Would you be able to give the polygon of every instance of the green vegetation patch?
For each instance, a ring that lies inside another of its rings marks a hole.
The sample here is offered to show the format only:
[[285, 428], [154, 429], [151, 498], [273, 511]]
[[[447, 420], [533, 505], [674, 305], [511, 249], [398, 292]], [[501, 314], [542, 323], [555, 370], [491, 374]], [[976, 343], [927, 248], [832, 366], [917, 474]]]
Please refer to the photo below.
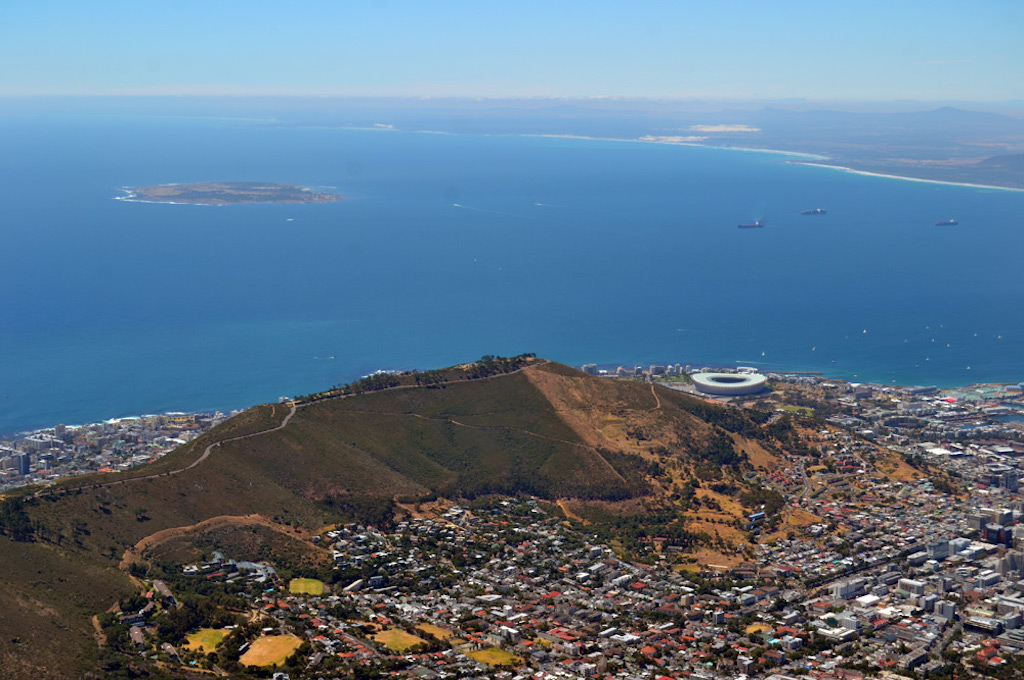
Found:
[[509, 652], [498, 648], [491, 647], [470, 652], [466, 654], [469, 657], [493, 667], [498, 666], [512, 666], [522, 664], [522, 659]]
[[289, 588], [290, 593], [295, 594], [305, 594], [318, 596], [323, 594], [326, 585], [321, 580], [310, 578], [295, 578], [290, 581]]
[[229, 633], [230, 629], [221, 629], [205, 628], [192, 633], [187, 636], [187, 641], [185, 648], [192, 651], [198, 651], [205, 654], [215, 651], [216, 649]]
[[383, 644], [390, 650], [396, 653], [402, 653], [421, 644], [426, 644], [425, 640], [419, 637], [406, 632], [397, 628], [389, 628], [372, 636], [374, 640]]

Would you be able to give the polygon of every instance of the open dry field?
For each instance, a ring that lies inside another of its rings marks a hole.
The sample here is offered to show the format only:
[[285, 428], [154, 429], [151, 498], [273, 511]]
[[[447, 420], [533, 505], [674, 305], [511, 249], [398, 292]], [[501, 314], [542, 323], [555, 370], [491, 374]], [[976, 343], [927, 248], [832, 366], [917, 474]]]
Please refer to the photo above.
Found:
[[396, 653], [401, 653], [416, 646], [416, 645], [426, 643], [423, 639], [396, 628], [389, 628], [378, 633], [373, 636], [374, 640], [383, 644]]
[[320, 580], [309, 578], [293, 578], [289, 584], [289, 592], [293, 594], [323, 595], [325, 588], [325, 584]]
[[492, 647], [470, 652], [465, 655], [491, 666], [517, 665], [522, 663], [522, 659], [504, 650], [497, 648]]
[[264, 636], [257, 639], [239, 660], [243, 665], [260, 667], [279, 666], [297, 649], [301, 646], [302, 640], [294, 635], [279, 635], [277, 636]]
[[422, 623], [416, 626], [417, 630], [433, 636], [440, 640], [447, 640], [453, 637], [453, 633], [449, 630], [427, 623]]
[[923, 473], [907, 464], [900, 455], [883, 449], [878, 449], [879, 455], [876, 461], [875, 466], [877, 470], [890, 480], [903, 482], [908, 481], [915, 481], [925, 476]]

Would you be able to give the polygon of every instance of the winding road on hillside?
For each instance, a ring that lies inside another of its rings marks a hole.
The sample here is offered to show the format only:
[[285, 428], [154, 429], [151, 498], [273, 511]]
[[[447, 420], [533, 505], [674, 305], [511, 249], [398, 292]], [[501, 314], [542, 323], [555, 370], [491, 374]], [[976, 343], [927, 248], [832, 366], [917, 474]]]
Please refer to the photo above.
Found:
[[160, 477], [169, 477], [192, 469], [207, 459], [220, 444], [255, 437], [285, 429], [298, 410], [294, 400], [290, 409], [281, 424], [267, 429], [217, 440], [210, 444], [196, 460], [181, 468], [150, 474], [146, 474], [136, 477], [126, 477], [122, 479], [117, 479], [96, 484], [87, 484], [83, 486], [74, 486], [55, 488], [48, 488], [35, 494], [36, 499], [56, 492], [86, 490], [92, 490], [145, 479], [156, 479]]

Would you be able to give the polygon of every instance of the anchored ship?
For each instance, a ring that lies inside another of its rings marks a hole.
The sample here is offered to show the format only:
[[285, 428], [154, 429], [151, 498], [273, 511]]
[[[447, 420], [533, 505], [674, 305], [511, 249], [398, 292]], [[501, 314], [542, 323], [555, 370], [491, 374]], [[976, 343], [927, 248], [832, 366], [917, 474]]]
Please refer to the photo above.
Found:
[[816, 208], [814, 209], [804, 210], [799, 214], [804, 215], [819, 215], [826, 214], [827, 210], [823, 208]]
[[947, 226], [958, 225], [958, 222], [954, 219], [947, 219], [949, 220], [944, 220], [936, 222], [934, 226]]
[[739, 224], [737, 228], [760, 228], [764, 226], [762, 222], [758, 221], [753, 222], [755, 223], [745, 224]]

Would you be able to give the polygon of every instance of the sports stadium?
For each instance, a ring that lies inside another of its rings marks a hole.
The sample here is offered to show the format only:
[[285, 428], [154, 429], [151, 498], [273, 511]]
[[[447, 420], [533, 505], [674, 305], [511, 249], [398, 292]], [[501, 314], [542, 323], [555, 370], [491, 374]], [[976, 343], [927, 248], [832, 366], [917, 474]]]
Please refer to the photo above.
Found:
[[759, 374], [742, 374], [703, 372], [690, 375], [697, 390], [703, 393], [726, 396], [734, 396], [755, 394], [765, 390], [766, 376]]

